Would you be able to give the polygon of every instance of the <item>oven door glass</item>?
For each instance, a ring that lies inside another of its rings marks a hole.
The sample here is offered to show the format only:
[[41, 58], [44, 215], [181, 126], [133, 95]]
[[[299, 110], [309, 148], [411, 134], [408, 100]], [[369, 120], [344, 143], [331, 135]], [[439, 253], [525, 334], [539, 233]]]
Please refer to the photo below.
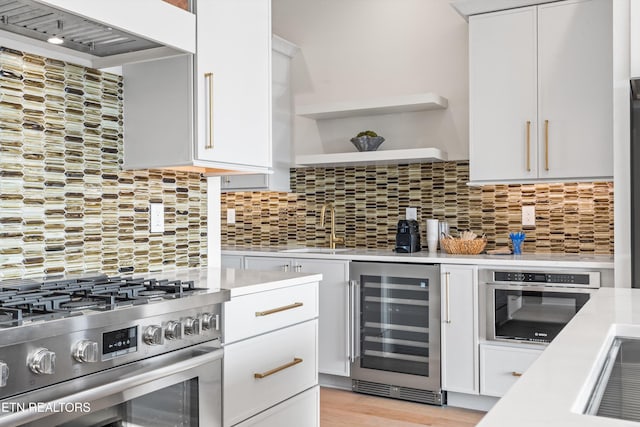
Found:
[[171, 427], [175, 426], [192, 427], [199, 426], [198, 389], [198, 379], [191, 379], [164, 388], [116, 405], [93, 412], [60, 425], [60, 427], [127, 427], [140, 426]]
[[429, 279], [386, 276], [377, 276], [361, 275], [361, 333], [360, 337], [361, 359], [361, 367], [379, 370], [424, 376], [429, 376]]
[[584, 305], [589, 299], [590, 294], [582, 292], [534, 290], [527, 290], [518, 288], [512, 289], [504, 289], [496, 288], [493, 295], [495, 339], [517, 340], [546, 343], [551, 342], [565, 326]]

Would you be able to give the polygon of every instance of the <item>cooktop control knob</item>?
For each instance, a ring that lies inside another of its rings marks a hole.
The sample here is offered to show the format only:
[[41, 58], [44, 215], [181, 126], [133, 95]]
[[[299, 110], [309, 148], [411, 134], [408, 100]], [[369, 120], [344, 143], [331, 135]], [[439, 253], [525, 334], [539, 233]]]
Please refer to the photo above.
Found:
[[205, 330], [219, 330], [219, 315], [215, 315], [211, 313], [203, 313], [201, 317], [202, 321], [202, 329]]
[[54, 374], [55, 370], [55, 365], [56, 357], [55, 353], [45, 348], [39, 348], [28, 357], [27, 364], [29, 368], [33, 373], [38, 374], [44, 374], [49, 375]]
[[181, 326], [182, 326], [180, 322], [172, 321], [170, 321], [166, 324], [165, 329], [165, 338], [169, 340], [180, 339], [182, 338], [182, 330]]
[[183, 324], [184, 322], [184, 331], [186, 335], [196, 335], [200, 334], [200, 319], [191, 317], [187, 317], [189, 318], [184, 319]]
[[6, 387], [9, 376], [9, 367], [7, 363], [3, 361], [0, 361], [0, 387]]
[[163, 335], [161, 326], [157, 325], [152, 325], [145, 328], [143, 335], [143, 339], [146, 344], [151, 345], [160, 345], [164, 343]]
[[99, 354], [98, 343], [94, 341], [86, 340], [81, 340], [75, 344], [72, 350], [72, 355], [75, 360], [81, 363], [96, 363], [99, 359]]

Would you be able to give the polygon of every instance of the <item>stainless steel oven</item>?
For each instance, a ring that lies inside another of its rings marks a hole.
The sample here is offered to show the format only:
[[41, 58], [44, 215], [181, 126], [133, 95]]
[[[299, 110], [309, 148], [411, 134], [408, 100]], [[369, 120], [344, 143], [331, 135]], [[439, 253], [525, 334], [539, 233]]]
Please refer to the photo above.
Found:
[[388, 263], [352, 262], [350, 266], [352, 352], [351, 374], [353, 391], [433, 404], [443, 404], [440, 376], [440, 277], [438, 265]]
[[498, 270], [480, 270], [480, 276], [484, 299], [485, 336], [488, 341], [520, 342], [546, 344], [552, 341], [575, 315], [588, 301], [590, 297], [600, 286], [600, 272], [561, 272]]
[[220, 426], [221, 414], [221, 367], [223, 350], [206, 343], [182, 350], [115, 368], [17, 396], [2, 402], [5, 409], [10, 409], [11, 413], [0, 416], [0, 426], [15, 426], [19, 425], [48, 427], [52, 426], [79, 427], [95, 426], [100, 427], [149, 426], [159, 427], [182, 426]]
[[[218, 426], [222, 424], [221, 387], [221, 370], [223, 357], [221, 320], [222, 302], [229, 300], [229, 291], [195, 287], [195, 280], [124, 277], [98, 276], [38, 281], [26, 280], [0, 283], [0, 427], [23, 425], [80, 427], [169, 426]], [[168, 277], [183, 273], [161, 273]]]

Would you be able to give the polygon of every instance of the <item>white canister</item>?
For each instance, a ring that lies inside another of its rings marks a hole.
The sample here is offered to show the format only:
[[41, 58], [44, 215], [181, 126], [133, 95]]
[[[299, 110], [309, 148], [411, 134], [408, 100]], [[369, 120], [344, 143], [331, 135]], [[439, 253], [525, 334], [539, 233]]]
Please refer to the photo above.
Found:
[[438, 243], [439, 227], [438, 228], [439, 221], [436, 219], [426, 219], [426, 232], [428, 251], [431, 252], [436, 252]]

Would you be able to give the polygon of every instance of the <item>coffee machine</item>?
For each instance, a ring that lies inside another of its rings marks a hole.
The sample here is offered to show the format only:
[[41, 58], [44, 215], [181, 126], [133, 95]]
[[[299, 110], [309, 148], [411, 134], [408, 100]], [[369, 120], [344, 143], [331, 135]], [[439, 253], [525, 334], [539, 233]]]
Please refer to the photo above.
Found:
[[420, 240], [419, 226], [417, 220], [408, 220], [399, 220], [397, 225], [396, 244], [395, 251], [399, 253], [410, 253], [420, 251], [421, 247]]

